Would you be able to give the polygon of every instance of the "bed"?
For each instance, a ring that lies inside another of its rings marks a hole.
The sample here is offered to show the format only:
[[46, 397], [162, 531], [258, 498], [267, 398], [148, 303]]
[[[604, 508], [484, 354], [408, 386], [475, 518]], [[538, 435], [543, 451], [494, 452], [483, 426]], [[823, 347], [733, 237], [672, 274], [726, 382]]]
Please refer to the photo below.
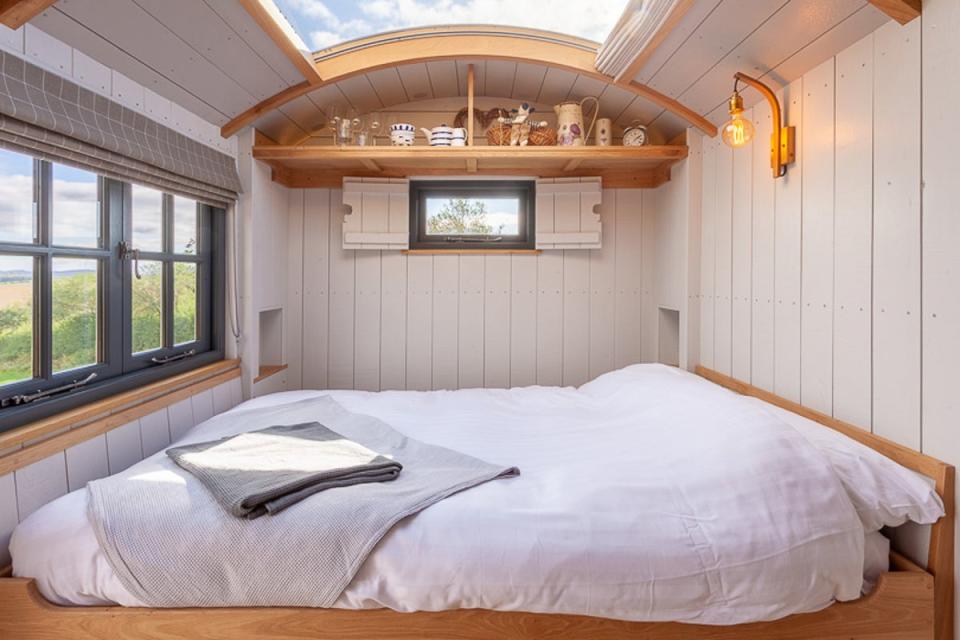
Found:
[[[887, 541], [877, 531], [868, 531], [809, 425], [793, 424], [772, 405], [788, 404], [771, 396], [752, 402], [692, 374], [656, 365], [639, 365], [608, 374], [582, 387], [442, 392], [327, 392], [348, 410], [377, 416], [410, 436], [522, 469], [520, 478], [485, 485], [452, 497], [401, 523], [382, 540], [334, 607], [326, 610], [271, 608], [237, 609], [147, 609], [123, 587], [100, 551], [86, 518], [85, 491], [73, 492], [39, 510], [18, 527], [11, 546], [17, 578], [0, 580], [0, 632], [9, 623], [18, 637], [107, 637], [120, 628], [135, 628], [146, 637], [175, 637], [174, 629], [203, 629], [204, 637], [372, 637], [704, 637], [932, 637], [944, 637], [950, 622], [948, 598], [952, 543], [952, 467], [860, 432], [849, 432], [889, 457], [927, 476], [948, 507], [933, 529], [927, 571], [894, 553], [892, 568], [884, 561]], [[250, 401], [232, 411], [290, 403], [321, 392], [289, 392]], [[705, 370], [700, 373], [750, 396], [764, 393]], [[205, 439], [205, 425], [198, 425], [183, 441]], [[139, 463], [139, 472], [150, 474], [155, 458]]]

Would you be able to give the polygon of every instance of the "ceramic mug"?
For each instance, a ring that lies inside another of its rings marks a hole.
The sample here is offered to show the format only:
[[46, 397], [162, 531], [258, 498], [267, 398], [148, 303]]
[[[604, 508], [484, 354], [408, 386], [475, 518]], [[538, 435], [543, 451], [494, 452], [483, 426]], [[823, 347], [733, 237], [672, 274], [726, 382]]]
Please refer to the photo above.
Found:
[[596, 121], [596, 131], [595, 144], [598, 146], [610, 146], [612, 143], [612, 128], [613, 124], [611, 119], [607, 118], [601, 118]]
[[412, 146], [414, 141], [415, 131], [414, 125], [407, 123], [395, 123], [390, 126], [390, 137], [392, 146]]
[[452, 131], [451, 146], [465, 146], [466, 142], [467, 130], [464, 128], [454, 128]]

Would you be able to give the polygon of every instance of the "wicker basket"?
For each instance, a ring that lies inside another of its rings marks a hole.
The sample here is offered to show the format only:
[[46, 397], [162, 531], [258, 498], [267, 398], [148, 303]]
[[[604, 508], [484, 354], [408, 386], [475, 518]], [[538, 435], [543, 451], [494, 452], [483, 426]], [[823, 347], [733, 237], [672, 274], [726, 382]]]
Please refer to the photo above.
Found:
[[511, 127], [508, 123], [494, 122], [486, 131], [486, 135], [489, 145], [496, 146], [510, 146]]
[[548, 126], [543, 127], [535, 127], [531, 129], [528, 138], [528, 144], [535, 146], [555, 146], [557, 143], [557, 130]]

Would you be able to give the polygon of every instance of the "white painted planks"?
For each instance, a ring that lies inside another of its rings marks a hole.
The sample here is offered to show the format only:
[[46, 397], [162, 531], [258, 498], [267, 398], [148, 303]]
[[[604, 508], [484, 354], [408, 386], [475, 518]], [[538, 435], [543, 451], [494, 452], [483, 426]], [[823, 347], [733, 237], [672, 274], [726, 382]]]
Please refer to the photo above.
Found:
[[512, 255], [488, 255], [484, 257], [484, 270], [483, 328], [484, 338], [483, 386], [490, 388], [507, 388], [511, 386], [511, 367], [510, 356], [512, 347], [511, 332], [511, 283]]
[[68, 490], [73, 491], [85, 487], [87, 482], [104, 477], [110, 474], [107, 456], [106, 437], [98, 437], [86, 441], [67, 449], [65, 453], [67, 470]]
[[730, 375], [732, 371], [732, 222], [733, 150], [722, 144], [716, 146], [716, 203], [714, 211], [715, 254], [714, 289], [714, 368], [722, 373]]
[[[752, 376], [751, 340], [752, 322], [752, 293], [753, 173], [753, 145], [732, 153], [731, 200], [731, 362], [731, 375], [742, 380], [750, 380]], [[743, 117], [753, 120], [753, 111], [748, 109]]]
[[17, 510], [21, 521], [43, 505], [67, 493], [68, 487], [65, 456], [64, 452], [59, 452], [36, 462], [14, 472], [16, 487]]
[[124, 470], [143, 458], [141, 435], [138, 421], [134, 421], [109, 431], [106, 435], [106, 441], [109, 471], [114, 474]]
[[805, 161], [802, 185], [802, 192], [801, 309], [801, 403], [829, 415], [833, 408], [833, 345], [834, 205], [835, 191], [834, 174], [835, 118], [834, 59], [832, 58], [803, 76], [803, 154]]
[[[326, 189], [302, 190], [303, 222], [302, 257], [301, 276], [303, 284], [302, 331], [302, 343], [310, 345], [309, 357], [305, 357], [304, 349], [298, 357], [302, 362], [302, 372], [303, 388], [320, 389], [328, 387], [328, 333], [327, 328], [329, 308], [330, 228], [330, 191]], [[288, 270], [288, 277], [296, 275], [296, 270]]]
[[[772, 114], [768, 104], [764, 101], [753, 108], [753, 120], [756, 130], [753, 147], [752, 170], [753, 183], [752, 196], [752, 230], [751, 245], [752, 267], [751, 350], [751, 382], [756, 386], [772, 392], [774, 387], [775, 261], [775, 240], [774, 181], [771, 177], [771, 172], [768, 147], [762, 141], [769, 140], [772, 134]], [[703, 324], [707, 319], [701, 318]]]
[[12, 533], [19, 521], [15, 481], [13, 472], [0, 477], [0, 566], [8, 566], [11, 560], [8, 548], [9, 540]]
[[707, 369], [716, 367], [715, 352], [715, 308], [717, 209], [718, 163], [719, 141], [715, 139], [706, 139], [703, 146], [701, 227], [702, 239], [700, 250], [701, 268], [701, 305], [700, 361]]

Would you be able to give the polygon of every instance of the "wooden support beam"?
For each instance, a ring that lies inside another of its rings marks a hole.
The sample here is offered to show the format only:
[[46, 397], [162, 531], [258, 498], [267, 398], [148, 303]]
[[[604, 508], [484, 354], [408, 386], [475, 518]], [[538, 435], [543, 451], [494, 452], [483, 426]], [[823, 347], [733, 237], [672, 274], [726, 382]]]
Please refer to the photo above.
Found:
[[[467, 144], [471, 146], [474, 144], [473, 135], [474, 137], [474, 102], [475, 80], [475, 70], [473, 64], [469, 64], [467, 70]], [[473, 171], [477, 171], [475, 162]]]
[[680, 22], [697, 0], [680, 0], [674, 7], [670, 14], [646, 45], [624, 70], [614, 78], [618, 84], [624, 84], [634, 79], [660, 45], [661, 45]]
[[368, 158], [362, 158], [360, 161], [365, 167], [371, 171], [377, 172], [381, 172], [382, 168], [373, 160]]
[[476, 158], [468, 158], [466, 161], [466, 168], [468, 172], [472, 173], [476, 173], [478, 170], [478, 162]]
[[573, 171], [577, 169], [580, 165], [582, 163], [582, 159], [573, 159], [568, 162], [564, 167], [564, 171]]
[[294, 39], [295, 33], [288, 33], [289, 26], [271, 0], [239, 0], [243, 7], [304, 77], [309, 84], [318, 84], [322, 79], [317, 71], [313, 61], [298, 47]]
[[56, 0], [0, 0], [0, 23], [11, 29], [18, 29], [34, 17], [55, 3]]
[[869, 0], [871, 4], [887, 15], [903, 25], [920, 16], [922, 11], [922, 0]]

